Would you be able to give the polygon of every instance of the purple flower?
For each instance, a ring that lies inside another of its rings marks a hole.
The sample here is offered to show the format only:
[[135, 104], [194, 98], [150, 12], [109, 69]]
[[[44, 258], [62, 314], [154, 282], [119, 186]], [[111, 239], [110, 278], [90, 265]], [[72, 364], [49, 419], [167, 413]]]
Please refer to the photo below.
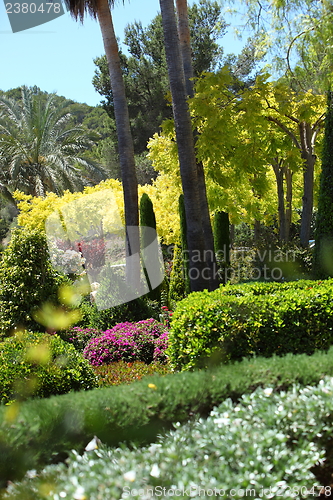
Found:
[[165, 351], [167, 347], [168, 331], [166, 327], [162, 324], [153, 319], [149, 319], [140, 321], [136, 323], [125, 322], [117, 324], [112, 328], [100, 333], [100, 336], [91, 339], [87, 344], [83, 352], [84, 357], [89, 360], [92, 365], [97, 366], [121, 360], [131, 362], [136, 360], [143, 361], [148, 364], [154, 361], [166, 361]]

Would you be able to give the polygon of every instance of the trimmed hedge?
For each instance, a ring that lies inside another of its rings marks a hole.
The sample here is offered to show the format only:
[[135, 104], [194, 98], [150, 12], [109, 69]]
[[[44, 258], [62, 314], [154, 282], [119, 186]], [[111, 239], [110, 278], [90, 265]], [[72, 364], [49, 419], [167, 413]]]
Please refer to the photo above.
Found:
[[321, 281], [311, 281], [303, 280], [298, 282], [280, 283], [251, 283], [240, 285], [228, 285], [211, 292], [206, 291], [193, 293], [178, 304], [172, 319], [167, 354], [172, 367], [178, 370], [183, 370], [206, 366], [210, 363], [240, 360], [244, 357], [282, 355], [289, 353], [298, 354], [304, 353], [311, 355], [317, 350], [327, 350], [333, 343], [333, 308], [332, 304], [333, 280]]
[[6, 404], [14, 400], [22, 400], [32, 397], [47, 397], [58, 394], [63, 394], [73, 390], [91, 389], [98, 387], [97, 379], [91, 366], [75, 348], [62, 340], [56, 335], [26, 332], [7, 338], [0, 345], [0, 402]]
[[80, 455], [73, 451], [67, 464], [49, 466], [31, 479], [26, 479], [20, 484], [9, 485], [7, 499], [23, 499], [29, 493], [34, 500], [68, 498], [86, 498], [90, 500], [136, 498], [181, 497], [202, 498], [219, 497], [241, 500], [245, 498], [286, 498], [331, 497], [332, 489], [329, 473], [325, 478], [321, 477], [323, 458], [330, 459], [332, 452], [328, 443], [333, 433], [333, 378], [326, 378], [318, 386], [302, 388], [295, 386], [288, 392], [276, 394], [272, 388], [258, 389], [252, 394], [243, 396], [236, 406], [229, 398], [213, 411], [207, 419], [202, 419], [180, 426], [148, 447], [133, 450], [124, 447], [110, 450], [95, 440], [90, 444], [97, 448]]
[[63, 460], [71, 449], [82, 451], [88, 442], [96, 435], [109, 446], [119, 446], [121, 442], [144, 444], [154, 441], [163, 430], [170, 428], [174, 422], [186, 422], [193, 416], [207, 416], [213, 408], [229, 397], [236, 401], [259, 386], [269, 386], [284, 390], [298, 382], [301, 385], [315, 385], [326, 375], [333, 376], [333, 348], [327, 353], [316, 353], [310, 357], [306, 355], [252, 359], [236, 363], [231, 366], [223, 365], [209, 371], [176, 373], [162, 377], [154, 376], [126, 386], [120, 386], [62, 395], [40, 400], [30, 400], [23, 403], [0, 407], [0, 487], [5, 487], [7, 481], [19, 478], [28, 470], [58, 461]]

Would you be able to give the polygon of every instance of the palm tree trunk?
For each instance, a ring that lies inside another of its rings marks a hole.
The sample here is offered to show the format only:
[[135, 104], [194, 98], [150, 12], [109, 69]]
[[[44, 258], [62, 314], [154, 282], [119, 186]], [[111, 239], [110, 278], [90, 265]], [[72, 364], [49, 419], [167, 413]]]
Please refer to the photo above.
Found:
[[[218, 288], [220, 281], [217, 272], [218, 268], [214, 248], [214, 239], [210, 217], [204, 170], [202, 162], [196, 161], [197, 165], [198, 187], [199, 193], [202, 222], [204, 237], [206, 262], [210, 269], [210, 291]], [[194, 87], [193, 80], [194, 74], [192, 60], [192, 56], [188, 12], [187, 0], [176, 0], [176, 5], [178, 20], [178, 33], [179, 37], [181, 54], [183, 63], [186, 88], [186, 95], [191, 98], [194, 96]], [[196, 142], [198, 134], [196, 130], [194, 133], [194, 141]]]
[[138, 290], [140, 282], [140, 250], [139, 229], [129, 230], [132, 227], [139, 227], [138, 190], [138, 186], [135, 166], [133, 142], [131, 134], [129, 117], [124, 85], [121, 68], [118, 45], [114, 31], [111, 13], [109, 6], [108, 0], [98, 0], [97, 5], [97, 15], [101, 30], [109, 69], [113, 99], [115, 117], [117, 130], [119, 154], [124, 197], [126, 231], [127, 235], [126, 242], [126, 255], [132, 257], [127, 260], [126, 270], [127, 282]]
[[[198, 185], [198, 178], [190, 113], [187, 102], [185, 79], [178, 34], [173, 0], [160, 0], [161, 11], [164, 35], [164, 41], [172, 100], [179, 160], [183, 191], [186, 217], [190, 267], [189, 271], [192, 292], [209, 288], [209, 278], [204, 260], [205, 250]], [[211, 273], [208, 267], [208, 274]]]

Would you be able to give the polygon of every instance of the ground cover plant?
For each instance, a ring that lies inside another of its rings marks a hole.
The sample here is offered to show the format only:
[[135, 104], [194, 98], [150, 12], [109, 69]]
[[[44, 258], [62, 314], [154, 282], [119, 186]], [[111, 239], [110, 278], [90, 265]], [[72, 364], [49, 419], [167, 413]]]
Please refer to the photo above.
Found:
[[223, 365], [207, 371], [184, 372], [161, 376], [151, 376], [131, 384], [55, 396], [45, 399], [36, 399], [8, 406], [0, 406], [0, 484], [3, 489], [8, 481], [21, 478], [27, 470], [40, 468], [48, 464], [64, 460], [71, 449], [82, 452], [89, 441], [96, 435], [108, 446], [116, 447], [124, 442], [139, 445], [146, 445], [156, 440], [157, 435], [171, 428], [173, 423], [178, 422], [185, 423], [194, 418], [207, 417], [212, 409], [229, 397], [236, 403], [244, 394], [250, 393], [258, 387], [273, 387], [277, 390], [286, 390], [296, 383], [303, 385], [315, 385], [326, 375], [333, 376], [333, 348], [327, 353], [318, 352], [311, 356], [304, 355], [250, 359], [229, 365]]
[[250, 394], [243, 395], [236, 404], [229, 398], [211, 412], [207, 419], [197, 419], [182, 426], [179, 422], [172, 431], [148, 447], [130, 449], [125, 447], [110, 449], [100, 445], [96, 439], [87, 446], [91, 448], [82, 455], [73, 451], [66, 465], [49, 466], [36, 476], [36, 471], [20, 484], [11, 484], [3, 498], [50, 499], [68, 498], [98, 500], [105, 499], [142, 498], [147, 499], [164, 495], [196, 498], [223, 497], [227, 499], [284, 497], [303, 498], [323, 496], [331, 496], [332, 487], [319, 476], [325, 459], [332, 461], [332, 453], [329, 444], [333, 434], [333, 377], [327, 377], [316, 386], [301, 387], [295, 384], [289, 391], [275, 392], [273, 387], [259, 388]]
[[319, 281], [303, 280], [298, 282], [278, 283], [253, 283], [222, 286], [213, 292], [205, 291], [191, 294], [178, 304], [172, 319], [167, 354], [172, 367], [178, 370], [207, 366], [210, 362], [233, 361], [252, 356], [266, 356], [304, 353], [311, 355], [317, 350], [327, 350], [333, 343], [333, 309], [332, 304], [333, 280]]
[[107, 387], [112, 385], [129, 384], [137, 380], [141, 380], [145, 376], [157, 374], [163, 375], [171, 373], [171, 368], [166, 364], [156, 362], [151, 363], [148, 365], [141, 361], [128, 362], [124, 361], [120, 361], [116, 362], [113, 362], [107, 365], [98, 366], [93, 368], [98, 380], [99, 387]]

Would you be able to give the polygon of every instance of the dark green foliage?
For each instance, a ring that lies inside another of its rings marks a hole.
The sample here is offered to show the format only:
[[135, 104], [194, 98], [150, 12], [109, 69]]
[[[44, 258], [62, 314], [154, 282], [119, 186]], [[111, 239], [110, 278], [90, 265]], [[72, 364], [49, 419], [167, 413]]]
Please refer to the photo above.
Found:
[[314, 272], [317, 277], [322, 278], [333, 276], [333, 94], [330, 90], [328, 94], [327, 107], [327, 111], [325, 123], [325, 129], [322, 158], [322, 168], [320, 180], [320, 186], [318, 202], [318, 208], [315, 232], [315, 245], [314, 268]]
[[184, 266], [182, 250], [179, 245], [175, 245], [173, 250], [173, 254], [172, 267], [170, 275], [169, 294], [169, 298], [168, 302], [173, 309], [176, 303], [181, 300], [186, 296], [185, 281]]
[[63, 283], [68, 282], [67, 278], [61, 275], [52, 268], [49, 258], [46, 237], [41, 232], [22, 229], [15, 229], [12, 233], [11, 241], [4, 251], [2, 260], [0, 264], [0, 338], [8, 335], [16, 328], [24, 328], [34, 331], [43, 331], [44, 327], [34, 321], [31, 313], [47, 301], [57, 303], [58, 288]]
[[97, 337], [101, 335], [101, 331], [97, 329], [93, 328], [81, 328], [76, 326], [66, 330], [62, 330], [57, 333], [61, 339], [72, 344], [77, 351], [82, 352], [86, 346], [87, 343], [93, 338]]
[[[156, 219], [154, 211], [152, 202], [148, 194], [144, 193], [143, 193], [140, 200], [140, 226], [152, 228], [156, 230]], [[144, 233], [142, 237], [142, 242], [144, 242]]]
[[31, 397], [47, 397], [57, 394], [63, 394], [73, 390], [91, 389], [97, 387], [97, 382], [93, 371], [89, 364], [75, 348], [55, 335], [26, 332], [7, 338], [0, 344], [0, 403], [7, 403], [14, 400], [20, 401]]
[[324, 375], [333, 376], [333, 348], [327, 354], [317, 353], [310, 357], [306, 355], [251, 359], [230, 365], [223, 365], [208, 371], [187, 372], [168, 375], [162, 377], [154, 376], [148, 380], [144, 379], [128, 386], [120, 386], [62, 395], [41, 400], [31, 400], [23, 403], [17, 408], [0, 407], [0, 483], [4, 488], [6, 481], [22, 477], [25, 471], [46, 464], [64, 459], [69, 450], [75, 449], [81, 452], [94, 435], [110, 446], [118, 446], [123, 442], [141, 444], [154, 441], [161, 431], [172, 427], [173, 422], [186, 423], [191, 415], [206, 417], [212, 409], [229, 397], [236, 401], [260, 386], [286, 390], [296, 382], [303, 386], [317, 384]]
[[300, 282], [278, 283], [250, 283], [236, 286], [228, 285], [210, 293], [206, 291], [193, 293], [178, 304], [171, 323], [168, 354], [171, 365], [177, 369], [188, 369], [213, 363], [239, 360], [245, 357], [258, 356], [266, 356], [305, 353], [310, 355], [316, 350], [327, 350], [333, 343], [333, 308], [332, 304], [333, 280], [318, 282], [305, 280]]
[[181, 243], [182, 257], [182, 261], [183, 272], [185, 283], [185, 288], [186, 294], [190, 293], [191, 289], [190, 281], [189, 276], [189, 255], [187, 239], [187, 229], [185, 209], [184, 199], [184, 195], [182, 193], [179, 197], [179, 205], [180, 227]]
[[10, 224], [10, 222], [2, 218], [0, 218], [0, 241], [5, 238], [8, 232]]
[[[164, 49], [163, 34], [161, 15], [159, 13], [147, 27], [143, 27], [141, 22], [136, 22], [127, 26], [125, 30], [125, 44], [128, 48], [129, 56], [120, 52], [120, 57], [124, 80], [134, 142], [135, 154], [145, 152], [148, 140], [158, 131], [163, 120], [171, 118], [172, 111], [168, 97], [169, 87]], [[210, 71], [216, 68], [222, 60], [223, 51], [217, 42], [225, 34], [226, 24], [221, 15], [222, 9], [218, 2], [203, 0], [197, 5], [189, 6], [189, 15], [194, 72], [197, 77], [204, 71]], [[114, 117], [113, 100], [106, 57], [102, 56], [93, 60], [97, 67], [93, 81], [94, 87], [104, 99], [103, 103], [104, 107], [110, 116]], [[117, 140], [114, 135], [113, 139], [116, 144]]]
[[[149, 261], [151, 268], [158, 270], [160, 266], [158, 251], [158, 247], [156, 245], [156, 252], [152, 261], [151, 251], [149, 259], [148, 257], [146, 249], [156, 241], [156, 219], [153, 207], [153, 204], [149, 196], [145, 193], [143, 193], [140, 200], [140, 240], [142, 261], [145, 275], [150, 291], [147, 295], [150, 299], [160, 302], [161, 298], [161, 288], [160, 286], [154, 289], [152, 289], [148, 273], [146, 270], [145, 265]], [[155, 229], [155, 234], [149, 229], [150, 228]]]
[[80, 311], [82, 315], [82, 319], [75, 325], [83, 328], [93, 328], [101, 330], [105, 330], [125, 321], [134, 322], [150, 318], [159, 319], [160, 309], [158, 303], [149, 300], [141, 297], [130, 302], [118, 305], [108, 309], [98, 310], [96, 306], [87, 301], [82, 302], [80, 306]]
[[214, 218], [214, 241], [215, 251], [217, 258], [217, 262], [222, 271], [222, 283], [226, 283], [226, 278], [224, 270], [230, 263], [230, 236], [229, 221], [229, 217], [228, 213], [221, 211], [215, 213]]

